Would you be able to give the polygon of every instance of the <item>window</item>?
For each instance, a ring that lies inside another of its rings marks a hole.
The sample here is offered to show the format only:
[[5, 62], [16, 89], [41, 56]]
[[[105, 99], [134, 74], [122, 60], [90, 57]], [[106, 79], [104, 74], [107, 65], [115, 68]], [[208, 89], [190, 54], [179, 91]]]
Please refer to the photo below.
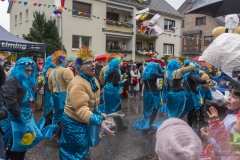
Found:
[[213, 40], [214, 37], [212, 36], [205, 36], [204, 39], [204, 45], [207, 46], [211, 44]]
[[185, 20], [182, 20], [182, 26], [183, 28], [185, 24]]
[[[171, 30], [172, 27], [175, 27], [175, 21], [170, 20], [166, 19], [164, 21], [164, 29], [167, 30]], [[174, 33], [174, 30], [173, 31]]]
[[28, 8], [25, 12], [25, 17], [27, 23], [28, 20]]
[[193, 52], [200, 51], [201, 49], [201, 43], [199, 39], [202, 36], [199, 34], [187, 34], [189, 35], [184, 35], [183, 44], [183, 52]]
[[106, 42], [107, 46], [106, 44], [106, 48], [107, 52], [109, 50], [114, 50], [117, 46], [118, 44], [119, 46], [119, 41], [107, 40]]
[[15, 15], [15, 27], [17, 24], [17, 15]]
[[199, 17], [201, 18], [196, 18], [196, 25], [206, 25], [206, 17]]
[[119, 15], [117, 13], [107, 12], [107, 19], [115, 21], [119, 21]]
[[21, 25], [22, 21], [22, 12], [20, 12], [19, 17], [19, 22]]
[[89, 46], [90, 42], [90, 37], [81, 36], [73, 35], [72, 38], [72, 48], [78, 48], [82, 46]]
[[82, 16], [86, 16], [88, 15], [78, 14], [78, 12], [80, 12], [90, 14], [91, 14], [91, 4], [81, 2], [75, 1], [73, 1], [73, 10], [76, 10], [76, 12], [72, 12], [72, 15]]
[[163, 49], [163, 55], [174, 55], [174, 44], [164, 44]]

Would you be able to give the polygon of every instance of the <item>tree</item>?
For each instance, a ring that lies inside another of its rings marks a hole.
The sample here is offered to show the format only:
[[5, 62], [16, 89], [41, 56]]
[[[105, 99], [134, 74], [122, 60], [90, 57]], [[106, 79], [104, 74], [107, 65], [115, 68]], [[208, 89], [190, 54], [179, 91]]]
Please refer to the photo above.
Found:
[[[46, 52], [47, 56], [48, 56], [54, 53], [54, 51], [59, 50], [61, 50], [62, 46], [61, 39], [59, 36], [58, 31], [58, 29], [56, 25], [56, 19], [51, 18], [47, 18], [44, 12], [42, 13], [35, 11], [33, 14], [34, 19], [32, 25], [28, 34], [27, 35], [23, 34], [22, 37], [27, 40], [36, 42], [45, 43], [46, 43]], [[35, 55], [33, 56], [35, 56], [40, 53], [34, 52], [21, 52], [23, 53], [19, 53], [18, 57], [29, 56]], [[63, 45], [63, 50], [66, 51], [65, 47]]]

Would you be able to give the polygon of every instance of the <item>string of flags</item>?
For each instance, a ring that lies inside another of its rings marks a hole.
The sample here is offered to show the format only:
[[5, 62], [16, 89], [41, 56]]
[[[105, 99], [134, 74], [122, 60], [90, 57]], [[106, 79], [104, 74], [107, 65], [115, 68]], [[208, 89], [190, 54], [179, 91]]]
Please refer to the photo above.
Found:
[[[108, 24], [117, 25], [130, 28], [134, 28], [141, 29], [142, 26], [137, 25], [135, 26], [131, 24], [124, 22], [120, 22], [112, 20], [110, 20], [106, 18], [102, 18], [98, 16], [90, 14], [76, 10], [70, 8], [64, 7], [63, 6], [63, 11], [67, 11], [73, 13], [78, 14], [82, 16], [95, 18], [96, 19], [100, 19], [104, 21]], [[48, 4], [46, 4], [34, 2], [21, 1], [15, 0], [8, 0], [9, 3], [13, 2], [13, 4], [23, 4], [25, 6], [30, 5], [28, 6], [33, 5], [35, 7], [46, 7], [50, 9], [52, 8], [57, 9], [58, 9], [59, 6]], [[179, 35], [163, 32], [160, 34], [158, 35], [163, 35], [171, 37], [182, 38], [186, 38], [192, 40], [198, 40], [205, 41], [205, 39], [203, 38], [196, 38], [188, 36]], [[6, 0], [0, 0], [3, 2]]]

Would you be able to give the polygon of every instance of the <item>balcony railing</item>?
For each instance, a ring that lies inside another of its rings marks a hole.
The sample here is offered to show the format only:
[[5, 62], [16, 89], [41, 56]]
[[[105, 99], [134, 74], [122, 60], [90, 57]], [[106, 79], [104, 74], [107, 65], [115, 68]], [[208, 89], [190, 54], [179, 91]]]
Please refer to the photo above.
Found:
[[[136, 28], [136, 35], [139, 36], [145, 37], [148, 38], [156, 38], [157, 40], [158, 36], [155, 31], [151, 31], [153, 32], [151, 34], [143, 32], [139, 32], [139, 30], [140, 29]], [[148, 30], [148, 32], [149, 32], [149, 31]]]
[[133, 28], [131, 24], [124, 23], [120, 22], [108, 21], [106, 21], [106, 30], [111, 31], [120, 32], [129, 33], [133, 33]]

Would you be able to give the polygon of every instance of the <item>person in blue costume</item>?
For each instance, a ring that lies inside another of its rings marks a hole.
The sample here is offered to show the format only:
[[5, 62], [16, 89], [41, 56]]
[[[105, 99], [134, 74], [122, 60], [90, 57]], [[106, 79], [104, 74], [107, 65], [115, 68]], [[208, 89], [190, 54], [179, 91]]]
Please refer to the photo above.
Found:
[[43, 71], [43, 76], [45, 77], [44, 92], [44, 113], [43, 117], [45, 118], [45, 126], [46, 126], [52, 123], [53, 109], [53, 103], [51, 102], [52, 98], [52, 95], [49, 89], [48, 82], [48, 78], [50, 74], [53, 70], [53, 69], [57, 68], [53, 65], [52, 60], [52, 56], [48, 56], [46, 59], [44, 67], [42, 73]]
[[[197, 114], [198, 110], [194, 115], [194, 119], [195, 121], [203, 124], [207, 124], [208, 123], [206, 119], [205, 121], [205, 114], [207, 109], [208, 111], [207, 107], [211, 107], [207, 105], [206, 100], [212, 100], [212, 92], [210, 88], [210, 85], [209, 84], [205, 84], [203, 85], [199, 85], [199, 91], [202, 97], [204, 103], [199, 110], [199, 116]], [[210, 78], [208, 74], [207, 73], [203, 73], [201, 76], [201, 79], [205, 80], [209, 80]], [[198, 117], [199, 117], [199, 121], [198, 122]]]
[[146, 132], [152, 129], [149, 127], [152, 125], [157, 115], [159, 108], [161, 107], [160, 102], [161, 97], [160, 94], [160, 89], [159, 91], [156, 82], [157, 82], [157, 78], [162, 78], [164, 77], [164, 73], [160, 65], [153, 62], [149, 62], [151, 63], [148, 63], [144, 71], [143, 72], [143, 76], [142, 76], [144, 84], [143, 102], [144, 106], [143, 115], [144, 115], [144, 119], [136, 121], [132, 126], [134, 128], [141, 130], [145, 130]]
[[186, 106], [186, 99], [185, 92], [182, 86], [182, 76], [186, 73], [195, 69], [195, 65], [192, 63], [185, 67], [181, 67], [177, 59], [173, 59], [169, 60], [167, 65], [165, 74], [164, 83], [167, 89], [167, 95], [166, 100], [167, 98], [167, 103], [168, 118], [177, 118], [181, 116], [181, 115], [184, 116], [189, 110]]
[[87, 129], [90, 125], [95, 125], [100, 126], [110, 135], [114, 136], [114, 132], [108, 129], [107, 125], [110, 124], [107, 120], [104, 120], [105, 115], [98, 112], [94, 112], [94, 105], [98, 106], [100, 99], [100, 86], [98, 80], [94, 78], [95, 70], [95, 62], [93, 58], [92, 52], [86, 47], [81, 47], [77, 52], [77, 57], [75, 61], [75, 65], [79, 72], [73, 79], [70, 83], [67, 90], [67, 98], [62, 119], [62, 132], [60, 142], [60, 160], [85, 160], [89, 152], [88, 134]]
[[[4, 106], [3, 99], [3, 92], [2, 87], [5, 82], [6, 76], [3, 68], [1, 64], [0, 67], [0, 122], [2, 122], [2, 120], [6, 119], [8, 115], [7, 112], [7, 111], [8, 110], [4, 109], [3, 104]], [[5, 155], [4, 142], [3, 140], [4, 132], [1, 126], [0, 127], [0, 160], [1, 160], [5, 159]]]
[[[63, 51], [62, 50], [58, 50], [53, 53], [52, 58], [52, 62], [56, 67], [50, 74], [48, 79], [48, 83], [49, 89], [52, 94], [54, 103], [54, 113], [52, 122], [56, 127], [58, 123], [58, 127], [54, 134], [52, 138], [52, 140], [56, 140], [54, 141], [59, 142], [62, 127], [61, 120], [63, 115], [66, 97], [66, 94], [67, 88], [70, 82], [74, 77], [73, 72], [65, 66], [67, 54]], [[52, 125], [46, 126], [50, 128], [51, 128]]]
[[[34, 100], [34, 93], [33, 89], [37, 83], [36, 80], [36, 76], [37, 72], [35, 63], [32, 59], [28, 58], [20, 58], [16, 63], [12, 70], [11, 71], [9, 76], [2, 88], [4, 93], [4, 100], [5, 106], [7, 109], [9, 113], [9, 117], [11, 122], [16, 122], [20, 124], [25, 124], [28, 120], [29, 117], [32, 116], [32, 104]], [[12, 146], [12, 142], [14, 142], [14, 139], [12, 139], [12, 132], [11, 123], [9, 124], [5, 123], [4, 129], [5, 135], [5, 140], [4, 142], [7, 148], [6, 153], [6, 160], [24, 160], [25, 155], [26, 151], [17, 152], [11, 151]], [[10, 139], [11, 141], [8, 140]]]
[[[104, 110], [103, 112], [107, 114], [110, 114], [121, 110], [121, 104], [122, 100], [119, 91], [119, 87], [123, 86], [127, 79], [120, 81], [120, 64], [121, 60], [117, 58], [110, 61], [109, 66], [105, 73], [104, 77], [105, 79], [105, 84], [103, 96], [104, 98]], [[118, 129], [118, 131], [124, 131], [128, 129], [128, 127], [124, 126], [123, 125], [121, 117], [114, 117], [115, 122], [116, 121]]]
[[198, 63], [194, 62], [194, 64], [196, 67], [197, 68], [183, 75], [184, 81], [184, 88], [186, 91], [186, 97], [187, 99], [186, 104], [186, 108], [188, 108], [188, 116], [187, 121], [188, 119], [188, 123], [192, 128], [194, 116], [195, 111], [199, 110], [200, 108], [203, 104], [203, 100], [200, 91], [199, 93], [198, 85], [201, 84], [201, 85], [206, 84], [208, 84], [213, 81], [211, 80], [204, 80], [199, 77], [199, 67]]

